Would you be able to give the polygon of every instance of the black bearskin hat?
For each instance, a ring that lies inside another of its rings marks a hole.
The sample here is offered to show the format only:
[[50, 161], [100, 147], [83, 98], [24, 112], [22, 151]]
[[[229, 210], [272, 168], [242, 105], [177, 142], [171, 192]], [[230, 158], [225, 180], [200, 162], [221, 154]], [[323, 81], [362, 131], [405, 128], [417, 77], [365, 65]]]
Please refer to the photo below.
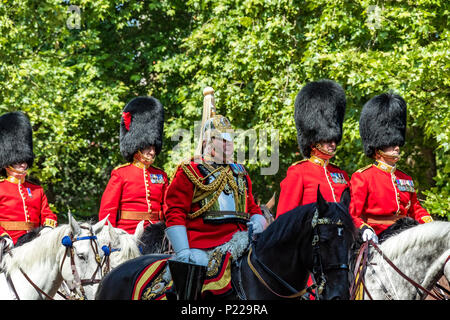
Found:
[[0, 118], [0, 168], [5, 168], [15, 163], [26, 162], [30, 168], [34, 161], [35, 156], [33, 152], [32, 127], [28, 117], [23, 113], [19, 111], [4, 114]]
[[363, 107], [360, 117], [359, 124], [359, 130], [364, 149], [365, 155], [369, 157], [373, 157], [376, 150], [391, 146], [403, 146], [405, 142], [405, 137], [407, 118], [407, 108], [405, 100], [399, 95], [392, 93], [384, 93], [370, 99]]
[[162, 144], [164, 121], [164, 110], [162, 104], [156, 99], [152, 97], [137, 97], [128, 102], [123, 111], [120, 127], [120, 150], [123, 157], [129, 162], [133, 162], [133, 157], [136, 152], [154, 144], [156, 150], [156, 154], [159, 154], [162, 148]]
[[321, 141], [335, 141], [338, 145], [342, 138], [342, 129], [346, 106], [346, 100], [345, 93], [342, 87], [334, 81], [328, 80], [320, 80], [318, 81], [309, 83], [304, 86], [297, 95], [295, 102], [295, 113], [294, 117], [297, 130], [297, 138], [300, 149], [304, 157], [310, 157], [311, 149], [311, 145]]

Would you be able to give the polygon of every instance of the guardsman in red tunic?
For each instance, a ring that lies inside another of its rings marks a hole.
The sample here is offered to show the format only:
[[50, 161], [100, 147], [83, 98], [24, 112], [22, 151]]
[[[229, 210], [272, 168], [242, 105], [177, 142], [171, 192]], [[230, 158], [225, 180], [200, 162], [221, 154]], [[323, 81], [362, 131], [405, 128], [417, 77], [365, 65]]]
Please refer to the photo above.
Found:
[[343, 121], [346, 107], [346, 101], [345, 94], [340, 85], [330, 80], [322, 80], [315, 82], [311, 82], [304, 86], [298, 94], [295, 101], [295, 120], [299, 147], [305, 159], [295, 163], [288, 169], [286, 177], [280, 184], [281, 189], [276, 214], [276, 218], [298, 206], [317, 202], [317, 190], [319, 185], [323, 198], [329, 202], [339, 202], [342, 192], [349, 187], [349, 178], [346, 172], [328, 161], [336, 154], [336, 146], [341, 141]]
[[[345, 93], [341, 86], [332, 80], [319, 80], [305, 85], [298, 94], [295, 101], [295, 121], [297, 132], [297, 138], [300, 150], [306, 159], [297, 162], [290, 166], [285, 177], [280, 184], [281, 189], [276, 213], [277, 217], [299, 206], [317, 202], [317, 190], [320, 185], [320, 191], [326, 201], [331, 202], [339, 202], [341, 195], [345, 189], [349, 187], [349, 178], [346, 172], [328, 161], [336, 154], [336, 148], [342, 138], [342, 129], [346, 106], [346, 100]], [[311, 276], [307, 282], [308, 287], [313, 284]]]
[[[187, 270], [209, 264], [206, 251], [228, 242], [236, 232], [246, 230], [248, 225], [252, 224], [254, 233], [262, 232], [266, 226], [266, 221], [259, 207], [255, 202], [252, 192], [252, 186], [250, 178], [244, 167], [231, 161], [233, 154], [233, 145], [230, 133], [232, 129], [228, 119], [220, 115], [216, 115], [213, 103], [213, 89], [208, 87], [204, 91], [204, 103], [202, 128], [196, 153], [197, 157], [178, 166], [173, 179], [167, 191], [166, 200], [167, 209], [166, 214], [166, 232], [175, 252], [174, 260], [185, 264]], [[186, 295], [182, 299], [192, 299], [193, 295]]]
[[7, 177], [0, 177], [0, 236], [6, 243], [8, 248], [12, 248], [20, 236], [39, 226], [46, 227], [44, 232], [57, 225], [57, 217], [50, 209], [48, 203], [47, 198], [42, 187], [26, 180], [27, 171], [32, 165], [34, 161], [32, 134], [32, 127], [26, 115], [21, 112], [12, 112], [0, 116], [0, 170], [2, 175]]
[[374, 159], [374, 163], [356, 171], [351, 177], [351, 197], [350, 212], [356, 227], [360, 228], [361, 237], [363, 241], [372, 240], [377, 242], [379, 235], [397, 220], [404, 217], [412, 217], [420, 223], [430, 222], [433, 220], [429, 213], [420, 205], [415, 190], [413, 180], [410, 176], [396, 168], [396, 164], [400, 157], [400, 148], [405, 142], [407, 111], [406, 103], [401, 96], [391, 93], [384, 93], [373, 98], [364, 105], [360, 118], [360, 134], [366, 156]]
[[99, 213], [99, 221], [109, 215], [109, 220], [114, 227], [120, 228], [131, 234], [135, 232], [137, 225], [141, 220], [145, 220], [144, 227], [149, 224], [164, 220], [163, 203], [169, 180], [166, 173], [161, 169], [151, 166], [155, 158], [161, 151], [163, 134], [164, 116], [163, 107], [159, 101], [152, 97], [137, 97], [130, 101], [124, 108], [120, 125], [120, 150], [122, 155], [129, 163], [117, 167], [112, 171], [111, 176], [102, 197]]

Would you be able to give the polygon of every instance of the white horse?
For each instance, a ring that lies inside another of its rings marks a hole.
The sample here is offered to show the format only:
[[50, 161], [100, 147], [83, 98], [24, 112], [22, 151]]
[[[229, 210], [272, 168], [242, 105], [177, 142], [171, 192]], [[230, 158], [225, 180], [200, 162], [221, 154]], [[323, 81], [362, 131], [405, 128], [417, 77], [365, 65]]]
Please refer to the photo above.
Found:
[[[107, 217], [94, 225], [93, 229], [99, 231], [94, 231], [100, 247], [105, 254], [102, 263], [102, 276], [106, 275], [108, 272], [127, 260], [133, 259], [141, 255], [139, 248], [140, 238], [144, 231], [144, 226], [143, 228], [144, 221], [141, 221], [137, 226], [134, 234], [130, 234], [122, 229], [113, 227], [107, 219]], [[99, 283], [93, 283], [84, 286], [86, 298], [89, 300], [94, 300], [96, 291], [97, 291]], [[105, 225], [105, 221], [107, 223], [107, 227], [103, 228], [99, 228], [99, 225]]]
[[[78, 290], [81, 286], [80, 279], [90, 279], [99, 267], [98, 261], [102, 256], [102, 252], [97, 251], [97, 245], [91, 225], [87, 223], [79, 223], [69, 214], [69, 224], [61, 225], [54, 229], [40, 235], [31, 241], [12, 249], [4, 255], [0, 267], [0, 300], [12, 300], [16, 299], [29, 300], [49, 299], [55, 295], [64, 280], [73, 290]], [[66, 246], [62, 244], [63, 240]]]
[[[379, 247], [384, 254], [405, 274], [417, 283], [428, 290], [432, 288], [444, 273], [448, 279], [450, 271], [450, 263], [447, 261], [450, 254], [450, 222], [435, 221], [413, 227], [387, 239]], [[425, 294], [414, 286], [393, 269], [373, 247], [370, 247], [371, 256], [369, 259], [364, 279], [366, 287], [371, 296], [375, 300], [407, 300], [422, 299]], [[364, 299], [371, 299], [368, 295], [364, 293]]]

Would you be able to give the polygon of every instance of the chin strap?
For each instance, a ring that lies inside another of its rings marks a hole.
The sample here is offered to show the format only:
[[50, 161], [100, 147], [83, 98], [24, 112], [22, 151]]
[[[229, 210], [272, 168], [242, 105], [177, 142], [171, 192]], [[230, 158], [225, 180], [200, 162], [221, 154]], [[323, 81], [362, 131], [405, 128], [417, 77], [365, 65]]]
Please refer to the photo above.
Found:
[[391, 155], [386, 153], [381, 150], [377, 150], [376, 152], [381, 156], [386, 159], [392, 160], [396, 160], [396, 161], [400, 160], [401, 156], [400, 154], [396, 155]]

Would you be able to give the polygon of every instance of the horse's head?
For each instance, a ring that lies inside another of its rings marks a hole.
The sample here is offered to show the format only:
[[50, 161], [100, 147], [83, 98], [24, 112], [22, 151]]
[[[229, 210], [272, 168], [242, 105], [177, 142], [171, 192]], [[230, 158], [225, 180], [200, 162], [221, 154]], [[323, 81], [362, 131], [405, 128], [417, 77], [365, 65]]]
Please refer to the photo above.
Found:
[[312, 256], [310, 253], [307, 261], [309, 261], [310, 269], [318, 286], [316, 289], [320, 299], [330, 300], [333, 299], [349, 299], [348, 266], [350, 247], [353, 242], [354, 234], [354, 227], [348, 211], [350, 196], [348, 188], [342, 194], [340, 203], [327, 203], [322, 196], [318, 188], [316, 206], [311, 223], [312, 231], [312, 242], [309, 244], [312, 249]]
[[138, 223], [134, 234], [130, 234], [122, 229], [113, 227], [108, 219], [107, 223], [107, 227], [97, 233], [99, 244], [105, 254], [107, 261], [105, 266], [105, 273], [109, 272], [109, 270], [130, 259], [135, 258], [141, 255], [139, 249], [140, 237], [144, 231], [144, 220]]
[[84, 295], [84, 289], [81, 285], [92, 284], [92, 281], [100, 280], [102, 275], [100, 266], [101, 258], [103, 254], [100, 249], [92, 227], [89, 223], [78, 223], [69, 212], [68, 216], [69, 224], [68, 233], [62, 239], [62, 243], [66, 248], [65, 256], [60, 266], [61, 270], [61, 274], [63, 278], [72, 290], [78, 291], [78, 293]]

